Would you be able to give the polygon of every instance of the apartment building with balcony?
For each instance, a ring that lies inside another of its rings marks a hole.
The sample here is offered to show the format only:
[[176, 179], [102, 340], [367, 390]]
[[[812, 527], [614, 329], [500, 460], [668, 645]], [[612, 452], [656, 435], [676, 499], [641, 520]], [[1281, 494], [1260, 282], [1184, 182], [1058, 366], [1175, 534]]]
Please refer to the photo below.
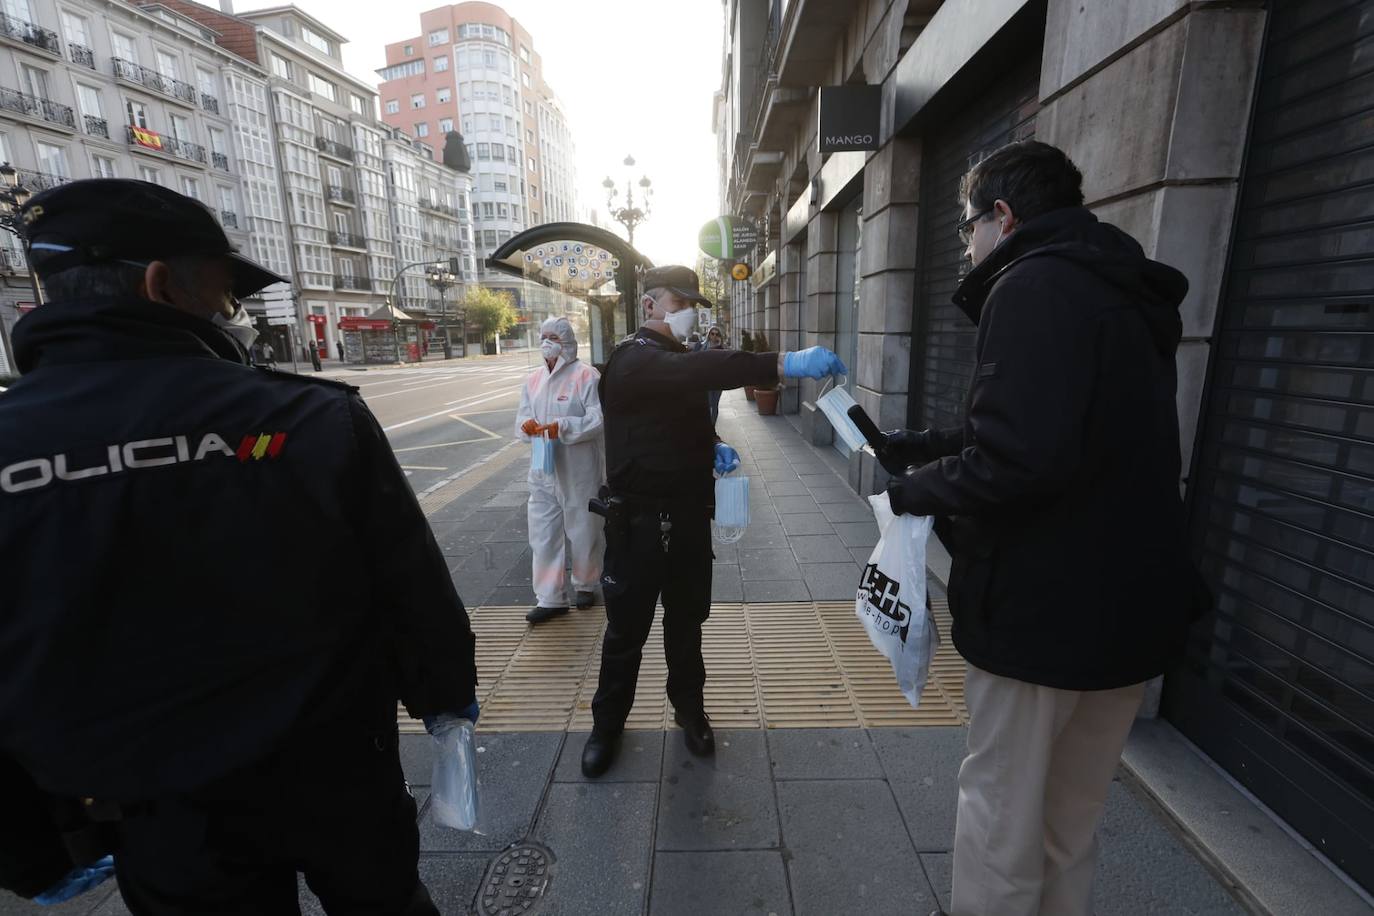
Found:
[[[20, 184], [34, 193], [79, 178], [120, 177], [152, 181], [202, 200], [218, 214], [232, 242], [255, 255], [245, 205], [243, 163], [235, 147], [234, 89], [265, 86], [265, 75], [255, 65], [220, 46], [218, 32], [159, 3], [143, 7], [87, 0], [6, 0], [0, 13], [0, 160], [18, 168]], [[15, 238], [6, 232], [0, 239], [0, 335], [33, 306], [25, 260]]]
[[521, 304], [524, 292], [506, 276], [485, 270], [485, 258], [514, 234], [538, 223], [572, 219], [576, 211], [573, 137], [552, 89], [543, 79], [541, 58], [534, 50], [534, 36], [497, 5], [473, 1], [423, 12], [419, 37], [386, 46], [386, 66], [379, 70], [383, 120], [425, 141], [456, 129], [463, 135], [473, 166], [472, 218], [479, 277], [485, 285], [512, 288]]

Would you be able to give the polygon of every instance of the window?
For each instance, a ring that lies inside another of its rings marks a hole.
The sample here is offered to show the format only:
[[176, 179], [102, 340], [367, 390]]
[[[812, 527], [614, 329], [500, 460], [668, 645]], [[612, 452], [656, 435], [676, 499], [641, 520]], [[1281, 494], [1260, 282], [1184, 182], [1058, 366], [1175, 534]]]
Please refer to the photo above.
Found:
[[524, 64], [529, 64], [531, 60], [531, 56], [528, 48], [522, 45], [519, 50], [520, 59]]
[[483, 66], [487, 69], [496, 69], [498, 58], [497, 52], [493, 50], [486, 50], [482, 52], [483, 58]]
[[457, 62], [456, 65], [458, 69], [462, 70], [470, 67], [471, 56], [468, 51], [459, 49], [456, 53]]
[[378, 72], [383, 81], [401, 79], [423, 74], [425, 66], [423, 60], [417, 60], [409, 63], [400, 64], [384, 68]]
[[477, 158], [480, 160], [490, 160], [490, 145], [486, 143], [477, 143], [476, 146]]
[[507, 145], [508, 156], [507, 160], [512, 163], [518, 163], [518, 154], [516, 148], [510, 145]]
[[411, 103], [412, 109], [423, 109], [425, 106], [425, 97], [423, 93], [412, 94], [410, 101]]
[[68, 40], [75, 43], [88, 47], [92, 46], [87, 20], [83, 17], [64, 11], [61, 16], [63, 28]]
[[508, 106], [514, 105], [514, 99], [512, 91], [508, 86], [502, 85], [500, 87], [502, 101]]
[[292, 74], [291, 62], [279, 55], [273, 54], [271, 57], [271, 68], [273, 75], [289, 81], [293, 79]]
[[414, 52], [414, 46], [408, 44], [404, 46], [404, 54], [408, 57], [413, 56]]
[[443, 72], [449, 70], [449, 58], [446, 56], [441, 56], [433, 58], [433, 70], [436, 72]]
[[212, 152], [222, 155], [227, 155], [225, 140], [225, 134], [223, 130], [217, 128], [211, 127], [208, 132]]
[[435, 46], [449, 43], [449, 32], [446, 28], [430, 32], [428, 36], [429, 46]]
[[70, 176], [65, 150], [61, 147], [38, 140], [35, 144], [39, 170], [48, 174], [65, 178]]
[[143, 103], [130, 99], [126, 101], [126, 109], [128, 116], [128, 125], [139, 127], [147, 129], [149, 125], [146, 107]]
[[495, 230], [482, 230], [482, 244], [488, 248], [495, 248], [497, 244], [497, 236]]
[[117, 177], [115, 160], [102, 156], [92, 156], [92, 168], [93, 176], [97, 178], [112, 178]]
[[24, 91], [31, 95], [44, 99], [50, 98], [48, 88], [47, 72], [43, 70], [26, 64], [21, 64], [20, 69]]
[[99, 89], [82, 84], [77, 84], [77, 94], [80, 111], [83, 116], [98, 118], [104, 117], [100, 99]]
[[507, 181], [497, 178], [494, 182], [494, 190], [500, 192], [508, 192], [508, 186]]
[[524, 111], [527, 116], [533, 116], [534, 112], [532, 103], [527, 100], [524, 104]]
[[454, 123], [452, 118], [441, 118], [438, 123], [439, 132], [445, 134], [451, 132], [454, 128]]
[[491, 158], [497, 161], [505, 161], [505, 156], [503, 144], [491, 144], [492, 156]]
[[494, 217], [495, 210], [493, 202], [482, 202], [481, 209], [482, 216], [489, 219]]
[[234, 195], [232, 188], [223, 186], [219, 186], [220, 209], [231, 212], [237, 212], [237, 208]]
[[213, 72], [201, 67], [196, 67], [197, 84], [200, 91], [209, 95], [218, 96], [219, 93], [215, 76]]
[[499, 201], [496, 206], [497, 217], [504, 219], [509, 218], [509, 213], [508, 204]]
[[528, 167], [528, 171], [533, 172], [537, 171], [536, 166], [535, 160], [530, 156], [527, 160]]
[[399, 112], [399, 104], [398, 100], [392, 99], [385, 102], [385, 110], [387, 114], [395, 114]]
[[189, 141], [192, 139], [190, 121], [183, 116], [173, 114], [170, 119], [171, 123], [171, 132], [173, 137], [179, 140]]
[[332, 47], [330, 41], [323, 36], [316, 33], [308, 27], [302, 26], [301, 31], [301, 35], [302, 39], [306, 44], [327, 55], [332, 55]]
[[350, 94], [350, 107], [353, 112], [360, 115], [366, 115], [367, 111], [367, 100], [356, 94]]
[[452, 98], [452, 91], [450, 87], [444, 87], [436, 90], [436, 104], [446, 104], [450, 102]]
[[529, 194], [530, 198], [538, 200], [538, 191], [537, 187], [532, 184], [529, 187]]
[[417, 122], [414, 126], [415, 137], [422, 138], [428, 137], [429, 133], [429, 126], [427, 122]]
[[157, 169], [144, 165], [138, 166], [139, 177], [141, 180], [160, 185], [162, 183], [160, 173]]
[[310, 72], [308, 77], [309, 87], [312, 92], [322, 96], [332, 101], [337, 101], [337, 88], [333, 83], [322, 78], [313, 72]]
[[531, 88], [531, 80], [528, 72], [521, 72], [522, 83], [525, 88]]
[[180, 75], [179, 62], [176, 56], [168, 52], [158, 49], [155, 53], [158, 72], [165, 76], [175, 79], [179, 79]]
[[526, 129], [526, 141], [528, 145], [534, 145], [534, 137], [532, 129]]
[[197, 179], [188, 177], [183, 177], [181, 181], [182, 189], [183, 194], [196, 200], [202, 200], [199, 183]]
[[510, 136], [518, 136], [518, 133], [515, 120], [510, 117], [505, 117], [505, 124], [506, 134]]
[[472, 116], [468, 115], [464, 115], [461, 122], [462, 126], [462, 133], [469, 136], [473, 131], [473, 123]]
[[112, 56], [135, 63], [138, 61], [135, 42], [132, 37], [116, 32], [111, 32], [111, 40]]

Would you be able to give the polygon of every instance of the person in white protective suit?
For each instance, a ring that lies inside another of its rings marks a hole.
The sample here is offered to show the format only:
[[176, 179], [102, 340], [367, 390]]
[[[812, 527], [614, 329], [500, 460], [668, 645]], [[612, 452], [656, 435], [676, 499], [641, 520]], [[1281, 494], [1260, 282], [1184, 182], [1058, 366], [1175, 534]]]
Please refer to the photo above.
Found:
[[551, 476], [531, 469], [529, 474], [528, 531], [533, 554], [533, 585], [537, 603], [525, 617], [533, 625], [568, 612], [565, 544], [571, 546], [572, 582], [578, 609], [590, 608], [595, 601], [594, 590], [601, 574], [603, 546], [603, 519], [589, 511], [588, 505], [605, 479], [603, 417], [598, 392], [599, 372], [578, 359], [578, 346], [573, 327], [565, 317], [546, 319], [541, 326], [541, 352], [545, 362], [527, 378], [516, 419], [517, 433], [526, 443], [543, 434], [554, 440], [554, 472]]

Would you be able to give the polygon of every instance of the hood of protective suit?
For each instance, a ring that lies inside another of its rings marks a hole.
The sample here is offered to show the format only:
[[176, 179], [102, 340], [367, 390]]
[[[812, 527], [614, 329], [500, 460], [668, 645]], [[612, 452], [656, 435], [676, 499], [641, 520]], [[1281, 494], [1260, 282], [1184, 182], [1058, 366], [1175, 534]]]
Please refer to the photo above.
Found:
[[565, 363], [570, 363], [578, 359], [578, 344], [575, 332], [569, 320], [564, 317], [551, 317], [542, 322], [540, 329], [541, 339], [543, 334], [550, 333], [556, 333], [559, 337], [562, 347], [562, 358]]

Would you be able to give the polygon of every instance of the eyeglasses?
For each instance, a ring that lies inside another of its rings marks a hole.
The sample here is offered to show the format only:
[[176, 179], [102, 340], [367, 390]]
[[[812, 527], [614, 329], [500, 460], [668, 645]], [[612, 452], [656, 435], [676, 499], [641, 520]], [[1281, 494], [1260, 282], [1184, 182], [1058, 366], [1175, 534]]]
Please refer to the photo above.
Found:
[[985, 216], [993, 211], [993, 208], [986, 208], [960, 221], [956, 225], [956, 231], [962, 243], [966, 246], [969, 244], [974, 230], [974, 225]]

